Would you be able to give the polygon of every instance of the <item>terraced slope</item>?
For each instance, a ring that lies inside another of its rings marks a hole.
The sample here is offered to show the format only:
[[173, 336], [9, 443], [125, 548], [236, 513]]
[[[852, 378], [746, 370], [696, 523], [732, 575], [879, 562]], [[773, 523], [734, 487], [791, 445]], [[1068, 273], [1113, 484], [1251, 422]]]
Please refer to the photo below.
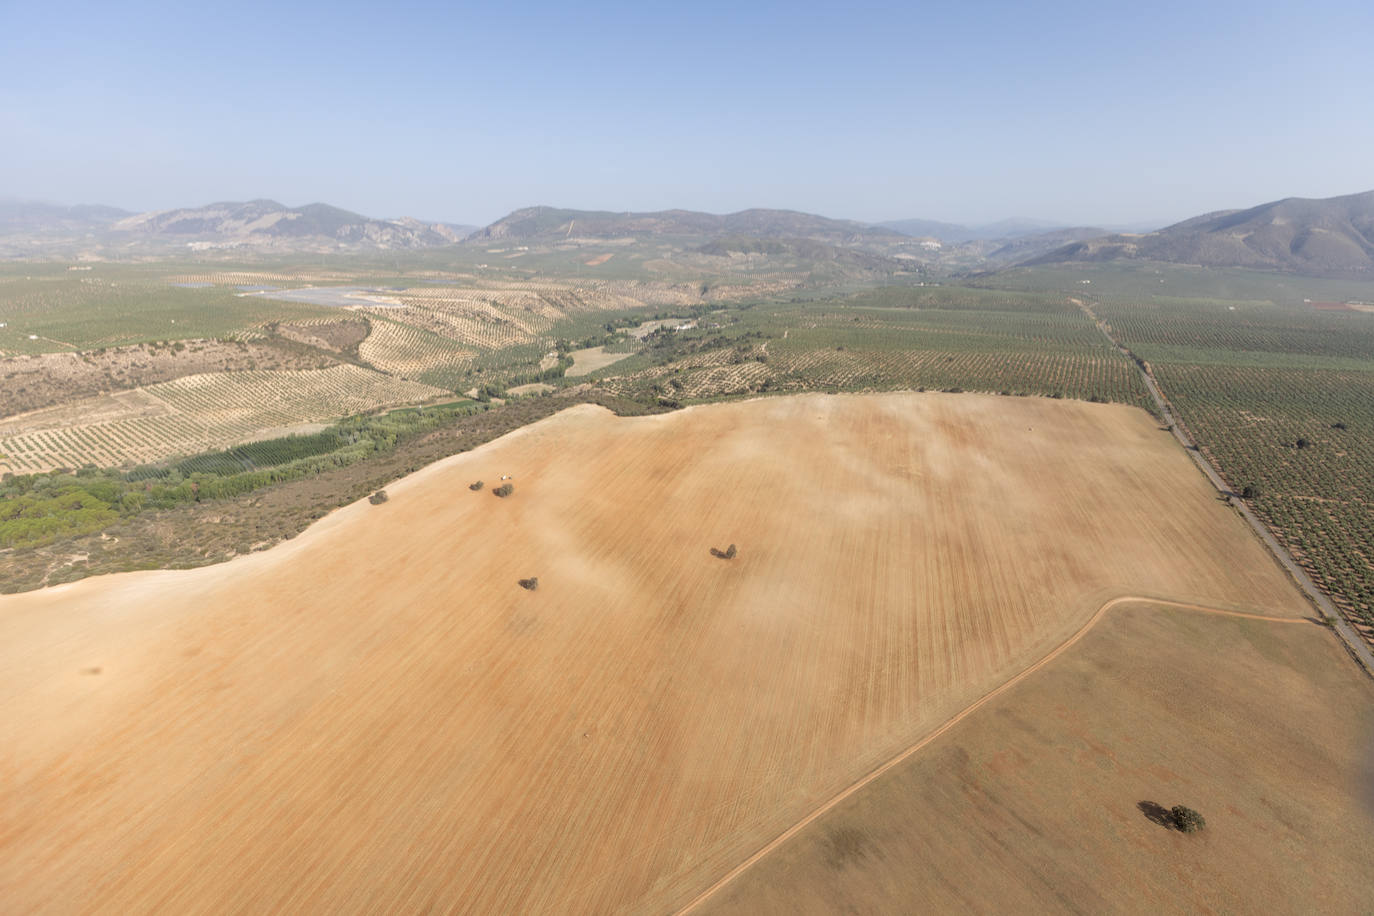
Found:
[[364, 411], [425, 400], [443, 393], [439, 388], [391, 377], [350, 364], [318, 370], [288, 371], [265, 370], [196, 374], [153, 385], [15, 416], [0, 421], [0, 470], [30, 472], [85, 465], [122, 466], [215, 449], [255, 439], [285, 434], [303, 425], [325, 422]]

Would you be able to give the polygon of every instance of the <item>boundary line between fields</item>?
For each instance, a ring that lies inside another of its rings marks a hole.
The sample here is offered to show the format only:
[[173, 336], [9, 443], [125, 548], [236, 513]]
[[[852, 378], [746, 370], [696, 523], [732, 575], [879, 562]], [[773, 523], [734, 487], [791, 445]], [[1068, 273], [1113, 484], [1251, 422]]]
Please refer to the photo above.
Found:
[[755, 852], [675, 912], [679, 916], [692, 912], [758, 862], [776, 850], [812, 823], [950, 730], [968, 716], [1045, 666], [1082, 639], [1109, 610], [1121, 604], [1136, 603], [1267, 622], [1290, 624], [1315, 624], [1311, 618], [1271, 616], [1224, 609], [1183, 602], [1139, 596], [1122, 596], [1107, 601], [1075, 632], [1049, 653], [958, 712], [939, 726], [832, 797]]
[[1150, 370], [1128, 347], [1114, 336], [1108, 323], [1099, 317], [1086, 299], [1069, 297], [1069, 301], [1074, 304], [1093, 322], [1108, 343], [1132, 361], [1168, 429], [1212, 485], [1249, 525], [1275, 560], [1324, 617], [1334, 620], [1331, 627], [1366, 674], [1374, 678], [1374, 656], [1370, 644], [1296, 560], [1292, 553], [1280, 543], [1266, 524], [1260, 520], [1242, 497], [1235, 493], [1221, 475], [1220, 471], [1195, 443]]

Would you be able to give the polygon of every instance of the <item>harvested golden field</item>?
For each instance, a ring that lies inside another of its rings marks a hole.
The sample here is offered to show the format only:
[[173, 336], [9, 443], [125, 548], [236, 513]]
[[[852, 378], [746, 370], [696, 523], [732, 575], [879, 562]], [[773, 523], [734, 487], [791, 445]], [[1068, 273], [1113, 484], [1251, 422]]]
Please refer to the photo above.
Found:
[[[321, 911], [662, 912], [685, 904], [820, 805], [1061, 644], [1111, 598], [1140, 594], [1296, 617], [1306, 610], [1277, 567], [1146, 413], [1118, 406], [964, 394], [777, 397], [626, 420], [584, 405], [392, 484], [389, 502], [340, 509], [286, 546], [207, 569], [122, 575], [0, 599], [0, 714], [13, 737], [0, 752], [0, 897], [19, 910]], [[515, 493], [499, 500], [489, 490], [512, 473]], [[734, 543], [739, 555], [727, 562], [709, 553]]]
[[[1374, 688], [1331, 633], [1308, 622], [1284, 623], [1230, 617], [1139, 602], [1113, 608], [1067, 652], [964, 719], [914, 755], [820, 817], [703, 902], [695, 913], [978, 912], [1367, 913], [1374, 895]], [[1205, 830], [1189, 836], [1161, 824], [1161, 811], [1179, 803], [1205, 816]]]

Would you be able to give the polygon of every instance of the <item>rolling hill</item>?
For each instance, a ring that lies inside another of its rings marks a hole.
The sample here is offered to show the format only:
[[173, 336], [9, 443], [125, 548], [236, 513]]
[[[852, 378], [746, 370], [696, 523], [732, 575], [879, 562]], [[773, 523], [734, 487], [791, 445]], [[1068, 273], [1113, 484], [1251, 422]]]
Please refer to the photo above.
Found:
[[1325, 199], [1288, 198], [1243, 210], [1227, 210], [1202, 215], [1145, 235], [1120, 234], [1073, 242], [1042, 255], [1020, 262], [1026, 265], [1124, 259], [1141, 259], [1215, 267], [1245, 267], [1321, 275], [1374, 275], [1374, 190], [1369, 192]]

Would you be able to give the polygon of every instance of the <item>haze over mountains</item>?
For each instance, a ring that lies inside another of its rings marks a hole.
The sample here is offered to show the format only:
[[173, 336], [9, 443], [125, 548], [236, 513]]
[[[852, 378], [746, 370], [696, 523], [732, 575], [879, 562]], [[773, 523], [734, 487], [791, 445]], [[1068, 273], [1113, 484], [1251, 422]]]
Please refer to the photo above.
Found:
[[134, 213], [102, 206], [65, 207], [26, 201], [0, 201], [0, 252], [11, 256], [42, 253], [67, 241], [116, 251], [156, 252], [243, 249], [261, 251], [317, 251], [338, 248], [414, 249], [456, 244], [475, 227], [440, 223], [427, 223], [411, 218], [375, 219], [321, 203], [292, 208], [271, 200], [261, 199], [245, 202], [219, 202], [200, 207]]
[[1243, 210], [1229, 210], [1202, 215], [1144, 235], [1120, 234], [1071, 243], [1025, 262], [1031, 264], [1128, 259], [1143, 259], [1217, 267], [1245, 267], [1318, 274], [1363, 275], [1374, 273], [1374, 191], [1325, 199], [1288, 198]]
[[837, 242], [852, 242], [870, 238], [895, 239], [901, 234], [893, 230], [847, 220], [840, 220], [788, 210], [754, 209], [723, 215], [676, 209], [656, 212], [620, 212], [571, 210], [540, 206], [517, 210], [474, 234], [472, 239], [487, 240], [575, 237], [610, 238], [633, 236], [665, 236], [694, 237], [747, 236], [759, 238], [804, 238]]
[[24, 201], [0, 201], [0, 256], [23, 257], [237, 251], [272, 253], [425, 249], [464, 244], [522, 243], [567, 244], [583, 240], [669, 240], [709, 254], [744, 254], [833, 259], [838, 251], [888, 256], [905, 249], [953, 268], [1135, 259], [1224, 267], [1245, 267], [1315, 274], [1366, 275], [1374, 271], [1374, 195], [1374, 191], [1321, 200], [1290, 198], [1250, 208], [1205, 214], [1146, 234], [1113, 233], [1098, 227], [1057, 227], [1042, 221], [1017, 219], [971, 227], [916, 218], [875, 225], [788, 210], [752, 209], [721, 215], [678, 209], [655, 212], [588, 211], [541, 206], [519, 209], [483, 228], [405, 218], [376, 219], [320, 203], [291, 208], [269, 199], [135, 214], [103, 206], [62, 206]]
[[[925, 219], [905, 219], [881, 222], [876, 225], [915, 237], [931, 237], [947, 243], [957, 243], [973, 241], [989, 241], [1027, 236], [1068, 228], [1061, 224], [1045, 220], [1018, 218], [1010, 218], [991, 223], [972, 226]], [[1105, 229], [1098, 234], [1105, 234]]]

